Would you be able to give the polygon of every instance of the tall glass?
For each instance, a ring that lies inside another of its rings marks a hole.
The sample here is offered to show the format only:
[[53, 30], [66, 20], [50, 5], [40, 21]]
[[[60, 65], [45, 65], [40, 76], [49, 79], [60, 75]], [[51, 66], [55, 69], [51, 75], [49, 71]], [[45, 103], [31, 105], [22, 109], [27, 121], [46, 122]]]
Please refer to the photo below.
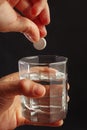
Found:
[[67, 83], [67, 58], [62, 56], [52, 55], [37, 55], [39, 56], [35, 56], [25, 57], [19, 60], [18, 65], [19, 63], [19, 71], [20, 79], [29, 79], [39, 83], [43, 85], [46, 89], [46, 94], [41, 98], [31, 98], [23, 96], [22, 95], [22, 100], [23, 114], [26, 118], [33, 122], [42, 123], [52, 123], [62, 119], [65, 119], [68, 107], [67, 98], [67, 91], [66, 87]]

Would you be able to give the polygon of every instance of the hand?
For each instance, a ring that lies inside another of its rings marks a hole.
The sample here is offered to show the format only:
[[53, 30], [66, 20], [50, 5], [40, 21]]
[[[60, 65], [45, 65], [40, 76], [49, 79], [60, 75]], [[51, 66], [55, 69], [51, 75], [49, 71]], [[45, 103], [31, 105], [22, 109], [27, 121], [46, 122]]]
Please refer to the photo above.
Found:
[[[37, 125], [35, 124], [31, 123], [31, 122], [23, 117], [22, 114], [21, 106], [20, 95], [23, 95], [31, 97], [40, 97], [44, 96], [45, 92], [45, 88], [41, 85], [34, 82], [30, 80], [21, 80], [20, 82], [19, 78], [18, 73], [13, 73], [15, 74], [11, 74], [0, 79], [0, 130], [10, 130], [14, 129], [18, 126], [27, 124], [30, 125]], [[51, 124], [45, 124], [45, 125], [50, 126], [59, 126], [63, 124], [63, 121], [62, 120]], [[38, 125], [42, 125], [44, 126], [44, 124], [38, 124]]]
[[31, 37], [32, 41], [35, 42], [40, 41], [38, 40], [42, 37], [45, 37], [47, 33], [45, 26], [50, 23], [50, 17], [49, 8], [47, 2], [47, 0], [0, 0], [0, 32], [12, 32], [10, 31], [16, 32], [20, 32], [25, 34], [30, 37]]

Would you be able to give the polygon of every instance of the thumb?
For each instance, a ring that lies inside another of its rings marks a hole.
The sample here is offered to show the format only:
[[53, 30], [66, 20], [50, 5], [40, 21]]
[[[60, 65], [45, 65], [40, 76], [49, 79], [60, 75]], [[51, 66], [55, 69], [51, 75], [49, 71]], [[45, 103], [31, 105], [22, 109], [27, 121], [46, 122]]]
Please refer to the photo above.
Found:
[[39, 41], [40, 37], [40, 32], [38, 26], [32, 21], [27, 18], [24, 17], [20, 15], [18, 15], [16, 20], [11, 24], [9, 25], [10, 27], [9, 26], [10, 30], [11, 31], [20, 32], [24, 34], [28, 37], [29, 37], [29, 38], [32, 42], [36, 42]]
[[24, 80], [9, 81], [11, 82], [8, 81], [0, 82], [0, 96], [11, 96], [22, 95], [30, 97], [41, 97], [45, 94], [45, 90], [44, 86], [43, 86], [40, 84], [39, 84], [27, 79], [22, 79]]

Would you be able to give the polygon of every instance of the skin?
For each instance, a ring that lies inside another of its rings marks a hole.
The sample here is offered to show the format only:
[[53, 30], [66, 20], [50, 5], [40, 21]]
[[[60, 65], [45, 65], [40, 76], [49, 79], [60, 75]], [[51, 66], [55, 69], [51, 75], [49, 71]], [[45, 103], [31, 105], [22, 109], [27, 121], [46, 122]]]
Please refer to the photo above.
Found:
[[57, 126], [61, 126], [63, 123], [63, 121], [62, 120], [54, 123], [48, 124], [37, 124], [33, 123], [26, 119], [22, 116], [22, 110], [21, 105], [20, 96], [23, 95], [30, 97], [34, 97], [35, 98], [44, 96], [44, 95], [46, 91], [44, 87], [44, 86], [41, 85], [30, 80], [25, 79], [23, 80], [19, 80], [19, 75], [18, 73], [15, 73], [11, 74], [1, 78], [0, 81], [0, 130], [12, 130], [17, 127], [23, 125], [28, 124], [26, 125], [31, 125], [48, 126], [53, 126], [53, 127]]
[[[29, 37], [31, 37], [31, 41], [34, 42], [38, 42], [41, 37], [45, 37], [47, 35], [46, 26], [47, 25], [50, 23], [50, 17], [49, 8], [47, 2], [47, 0], [0, 0], [0, 32], [20, 32]], [[20, 96], [23, 95], [30, 97], [34, 97], [35, 98], [44, 96], [44, 95], [46, 91], [44, 87], [44, 86], [27, 79], [23, 80], [19, 80], [18, 72], [13, 74], [10, 74], [0, 79], [0, 130], [12, 130], [21, 125], [26, 125], [24, 124], [32, 125], [55, 126], [60, 126], [64, 123], [63, 122], [62, 120], [51, 124], [34, 124], [28, 120], [25, 119], [22, 115], [21, 107]]]
[[[38, 42], [41, 37], [45, 37], [47, 35], [46, 26], [47, 25], [50, 23], [50, 17], [49, 8], [47, 2], [47, 0], [0, 0], [0, 32], [8, 32], [12, 31], [16, 32], [20, 32], [27, 35], [28, 36], [32, 38], [30, 39], [34, 42]], [[18, 11], [15, 11], [16, 10]]]

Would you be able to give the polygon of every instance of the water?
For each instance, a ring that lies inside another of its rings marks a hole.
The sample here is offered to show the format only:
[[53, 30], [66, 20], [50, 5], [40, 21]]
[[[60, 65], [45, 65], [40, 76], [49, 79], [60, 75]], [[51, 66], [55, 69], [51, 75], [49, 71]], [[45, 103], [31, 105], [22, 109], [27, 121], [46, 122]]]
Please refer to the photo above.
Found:
[[21, 79], [29, 78], [30, 79], [43, 85], [46, 89], [46, 93], [44, 97], [40, 98], [29, 98], [22, 96], [23, 115], [28, 119], [32, 121], [32, 122], [49, 123], [55, 122], [59, 120], [64, 119], [66, 117], [67, 107], [67, 100], [66, 83], [66, 77], [64, 73], [58, 72], [56, 75], [52, 74], [53, 75], [49, 75], [46, 73], [38, 73], [40, 74], [36, 73], [26, 74], [21, 75]]

